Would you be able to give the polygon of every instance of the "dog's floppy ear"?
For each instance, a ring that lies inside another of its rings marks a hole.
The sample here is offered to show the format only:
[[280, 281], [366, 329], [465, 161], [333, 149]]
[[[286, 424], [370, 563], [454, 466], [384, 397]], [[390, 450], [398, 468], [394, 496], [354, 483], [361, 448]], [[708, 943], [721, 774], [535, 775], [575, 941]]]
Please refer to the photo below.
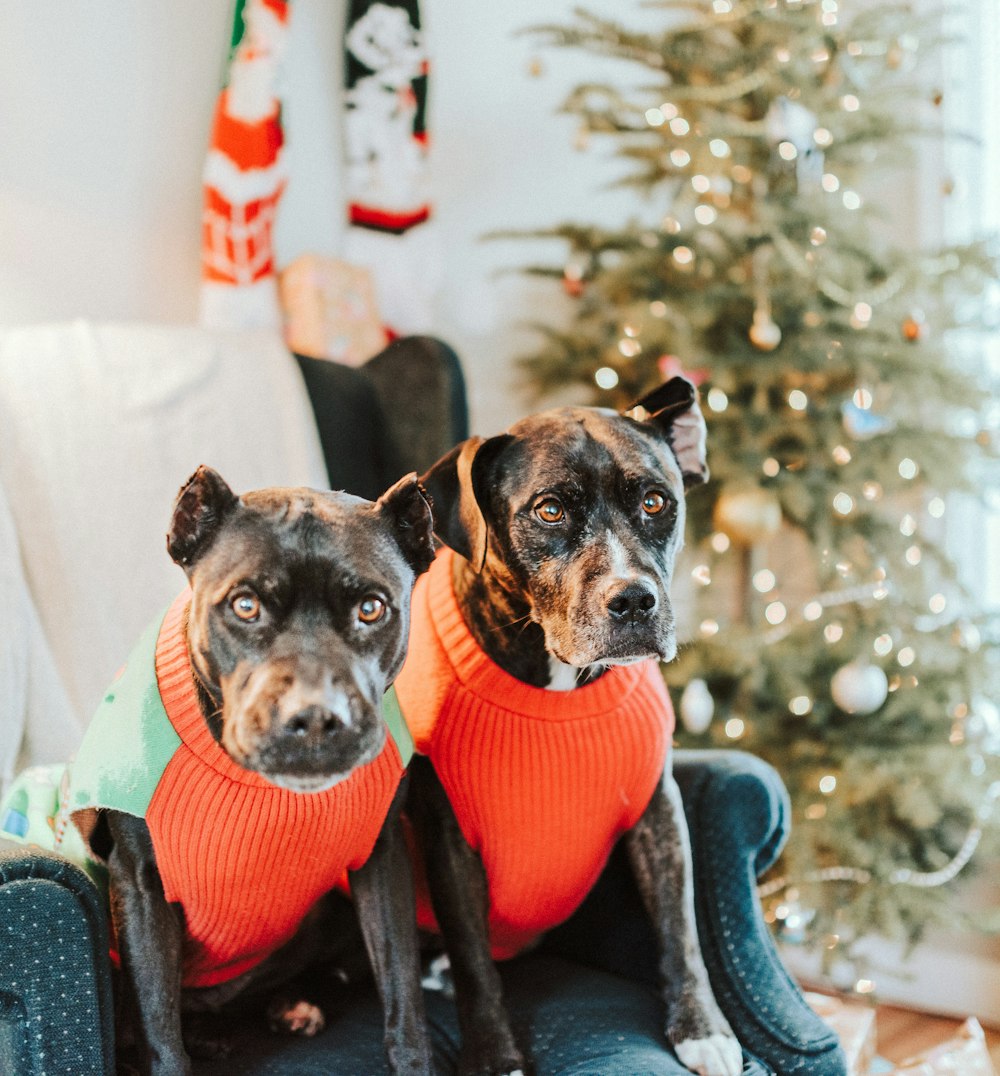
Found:
[[501, 450], [514, 439], [509, 435], [504, 434], [487, 439], [473, 437], [461, 443], [434, 464], [421, 480], [432, 500], [435, 532], [442, 541], [469, 561], [478, 572], [485, 562], [489, 529], [486, 513], [484, 509], [491, 465]]
[[172, 560], [187, 570], [210, 546], [222, 522], [239, 504], [238, 498], [218, 473], [210, 467], [201, 465], [182, 487], [177, 496], [167, 537], [167, 548]]
[[414, 471], [399, 480], [379, 497], [375, 507], [388, 517], [393, 526], [400, 548], [408, 562], [417, 574], [427, 571], [435, 556], [431, 505]]
[[706, 457], [706, 424], [698, 402], [698, 392], [694, 385], [684, 377], [676, 376], [658, 387], [636, 402], [625, 412], [626, 416], [653, 426], [665, 437], [680, 466], [685, 488], [706, 482], [709, 476]]

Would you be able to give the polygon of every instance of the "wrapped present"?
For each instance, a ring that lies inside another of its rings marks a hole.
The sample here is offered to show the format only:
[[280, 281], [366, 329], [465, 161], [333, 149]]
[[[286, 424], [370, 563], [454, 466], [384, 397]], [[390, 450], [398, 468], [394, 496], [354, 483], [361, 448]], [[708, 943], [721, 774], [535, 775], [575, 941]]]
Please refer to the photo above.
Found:
[[996, 1069], [992, 1063], [982, 1027], [975, 1018], [970, 1018], [959, 1027], [951, 1039], [913, 1058], [907, 1060], [891, 1071], [892, 1076], [996, 1076]]
[[388, 335], [379, 315], [372, 278], [368, 270], [334, 258], [304, 255], [292, 262], [280, 275], [280, 296], [284, 315], [286, 342], [292, 351], [314, 357], [329, 359], [358, 367], [384, 348], [388, 341]]
[[837, 1034], [848, 1062], [848, 1076], [866, 1076], [875, 1057], [876, 1047], [875, 1009], [868, 1005], [845, 1001], [839, 998], [810, 992], [804, 995], [809, 1005]]

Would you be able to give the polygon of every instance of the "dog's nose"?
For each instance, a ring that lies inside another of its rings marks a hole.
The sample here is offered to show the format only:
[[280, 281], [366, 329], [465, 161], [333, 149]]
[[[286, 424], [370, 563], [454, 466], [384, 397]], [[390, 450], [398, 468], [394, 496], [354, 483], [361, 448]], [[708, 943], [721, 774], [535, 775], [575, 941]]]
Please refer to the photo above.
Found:
[[320, 705], [310, 705], [291, 715], [285, 723], [284, 730], [286, 734], [301, 739], [320, 741], [345, 727], [348, 723], [343, 717], [332, 710]]
[[616, 589], [607, 600], [607, 609], [613, 619], [620, 622], [633, 623], [648, 619], [657, 608], [657, 596], [648, 584], [640, 581], [634, 581], [625, 584]]

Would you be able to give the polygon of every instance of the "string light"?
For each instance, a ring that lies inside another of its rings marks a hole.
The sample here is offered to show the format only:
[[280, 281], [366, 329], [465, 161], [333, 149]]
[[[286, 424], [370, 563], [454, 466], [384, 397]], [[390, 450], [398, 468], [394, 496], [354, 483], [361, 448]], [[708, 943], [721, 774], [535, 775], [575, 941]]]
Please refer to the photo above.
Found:
[[840, 182], [837, 176], [831, 173], [826, 173], [822, 176], [821, 185], [824, 191], [828, 193], [834, 193], [840, 188]]
[[813, 134], [813, 138], [816, 144], [821, 147], [827, 147], [831, 145], [833, 141], [833, 137], [830, 131], [824, 127], [817, 127]]
[[668, 309], [666, 303], [661, 300], [655, 300], [649, 304], [649, 310], [651, 315], [658, 318], [662, 318], [666, 316]]
[[728, 738], [733, 739], [738, 739], [743, 736], [745, 729], [745, 723], [741, 718], [733, 717], [726, 721], [724, 728]]
[[836, 445], [832, 451], [832, 456], [835, 462], [840, 465], [845, 465], [851, 462], [852, 456], [848, 448], [842, 445]]
[[919, 469], [915, 461], [909, 458], [905, 458], [899, 462], [898, 471], [900, 476], [906, 480], [912, 480], [918, 473]]
[[839, 642], [843, 636], [844, 631], [842, 625], [836, 622], [827, 625], [824, 629], [824, 637], [827, 642], [831, 644]]
[[642, 347], [638, 340], [628, 337], [626, 337], [618, 341], [618, 349], [623, 356], [627, 358], [632, 358], [638, 355], [641, 351]]
[[922, 558], [922, 552], [920, 547], [914, 544], [907, 548], [905, 552], [904, 557], [907, 563], [912, 566], [917, 566], [920, 562]]
[[845, 516], [849, 515], [854, 507], [854, 502], [852, 497], [844, 491], [840, 491], [834, 497], [832, 502], [834, 510], [840, 515]]
[[[852, 314], [851, 325], [855, 328], [859, 328], [867, 326], [871, 320], [872, 316], [872, 307], [867, 302], [859, 302], [855, 304]], [[845, 200], [849, 192], [845, 192]]]
[[846, 94], [839, 99], [843, 111], [852, 112], [858, 111], [860, 107], [860, 102], [857, 96], [852, 94]]
[[682, 168], [686, 167], [690, 162], [691, 158], [689, 153], [685, 150], [678, 148], [671, 150], [669, 157], [671, 162], [675, 167]]
[[614, 389], [619, 384], [619, 377], [616, 371], [610, 367], [600, 367], [594, 374], [594, 379], [599, 388], [606, 390]]
[[645, 119], [649, 125], [655, 127], [662, 126], [666, 120], [662, 111], [658, 108], [650, 108], [645, 113]]
[[670, 121], [676, 118], [679, 114], [679, 110], [676, 104], [669, 102], [665, 102], [660, 105], [660, 109], [666, 120]]
[[707, 193], [711, 188], [711, 182], [707, 175], [701, 174], [696, 174], [691, 179], [691, 186], [699, 193]]
[[788, 393], [788, 403], [791, 408], [798, 411], [805, 411], [808, 406], [808, 398], [804, 392], [798, 389], [795, 389]]
[[916, 520], [911, 514], [907, 513], [901, 519], [899, 528], [902, 535], [906, 537], [912, 536], [916, 531]]
[[891, 636], [885, 633], [878, 636], [875, 641], [873, 647], [875, 653], [880, 656], [886, 656], [893, 650], [893, 642]]
[[916, 657], [914, 649], [908, 646], [901, 649], [897, 655], [897, 661], [900, 666], [905, 667], [912, 665]]
[[796, 159], [798, 152], [796, 147], [792, 142], [786, 141], [781, 141], [778, 146], [778, 152], [782, 159], [789, 161]]
[[710, 542], [711, 548], [717, 553], [725, 553], [730, 547], [731, 542], [728, 536], [722, 532], [715, 532], [711, 537]]
[[671, 254], [676, 263], [681, 266], [688, 266], [694, 261], [694, 253], [689, 247], [681, 245], [675, 248]]
[[880, 499], [883, 493], [882, 485], [876, 481], [871, 480], [865, 482], [862, 488], [862, 492], [865, 499], [869, 501], [876, 501]]
[[833, 775], [826, 775], [819, 780], [819, 788], [820, 792], [826, 795], [831, 795], [835, 790], [837, 786], [837, 778]]
[[766, 477], [776, 477], [780, 472], [780, 464], [778, 460], [772, 457], [765, 459], [762, 465], [762, 470]]
[[762, 569], [754, 574], [753, 579], [753, 586], [760, 594], [765, 594], [773, 590], [776, 584], [776, 578], [773, 572], [768, 569]]
[[730, 156], [731, 150], [729, 145], [724, 139], [716, 138], [709, 141], [709, 149], [713, 156], [721, 159]]
[[689, 132], [690, 128], [689, 122], [681, 116], [676, 116], [669, 121], [669, 126], [672, 133], [678, 136], [684, 136]]
[[711, 206], [702, 204], [697, 206], [694, 211], [695, 220], [700, 224], [707, 226], [715, 222], [718, 215], [716, 210]]
[[810, 621], [818, 620], [822, 616], [823, 606], [819, 601], [811, 601], [803, 608], [803, 616], [805, 620]]
[[706, 564], [698, 564], [691, 572], [692, 579], [701, 586], [708, 586], [711, 582], [711, 572], [710, 567]]
[[775, 601], [768, 604], [764, 612], [765, 619], [772, 625], [776, 625], [780, 624], [785, 620], [787, 613], [786, 607], [779, 601]]
[[713, 411], [719, 413], [724, 412], [728, 406], [728, 398], [724, 391], [714, 386], [707, 394], [707, 403], [709, 408]]
[[862, 200], [859, 194], [852, 190], [845, 190], [842, 196], [842, 200], [845, 207], [850, 210], [857, 210], [862, 205]]
[[939, 614], [943, 612], [947, 605], [947, 599], [945, 595], [941, 593], [936, 593], [930, 598], [928, 603], [930, 611], [935, 614]]
[[804, 716], [811, 712], [812, 708], [812, 700], [807, 696], [797, 696], [790, 700], [789, 705], [790, 712], [797, 716]]
[[827, 237], [827, 233], [825, 229], [819, 226], [815, 226], [810, 233], [810, 241], [813, 246], [819, 246], [823, 244]]
[[699, 630], [702, 636], [709, 637], [716, 635], [720, 629], [718, 622], [712, 619], [706, 619], [701, 622]]
[[940, 496], [934, 496], [927, 505], [927, 510], [930, 515], [935, 518], [941, 518], [945, 512], [945, 502]]

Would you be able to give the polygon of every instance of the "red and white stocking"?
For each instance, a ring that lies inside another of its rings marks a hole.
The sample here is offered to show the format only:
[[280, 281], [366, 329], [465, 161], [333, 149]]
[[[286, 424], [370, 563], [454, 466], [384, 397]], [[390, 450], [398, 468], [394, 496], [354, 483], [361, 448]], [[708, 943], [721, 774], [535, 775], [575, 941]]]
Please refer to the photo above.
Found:
[[421, 27], [418, 0], [351, 0], [345, 36], [346, 66], [345, 122], [344, 126], [349, 224], [345, 253], [347, 261], [373, 271], [379, 307], [390, 330], [402, 334], [429, 330], [435, 259], [426, 222], [430, 216], [427, 177], [426, 91], [429, 65]]
[[286, 182], [280, 104], [275, 89], [288, 32], [288, 0], [237, 0], [226, 85], [219, 94], [203, 176], [204, 201], [202, 247], [201, 323], [214, 328], [280, 327], [281, 321], [276, 284], [273, 241], [273, 228], [277, 205]]

